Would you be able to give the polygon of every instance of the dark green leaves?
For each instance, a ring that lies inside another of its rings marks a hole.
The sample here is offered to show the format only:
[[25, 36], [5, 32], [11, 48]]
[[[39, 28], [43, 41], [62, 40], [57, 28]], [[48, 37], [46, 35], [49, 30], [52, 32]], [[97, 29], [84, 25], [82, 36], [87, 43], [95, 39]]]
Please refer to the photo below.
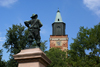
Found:
[[[94, 28], [90, 28], [90, 29], [82, 27], [80, 27], [80, 30], [77, 35], [77, 38], [73, 39], [74, 41], [74, 43], [72, 43], [71, 42], [70, 47], [72, 49], [68, 50], [68, 61], [71, 61], [67, 63], [70, 65], [68, 66], [79, 67], [92, 67], [99, 66], [100, 64], [100, 22], [99, 24], [94, 26]], [[90, 50], [90, 53], [86, 54], [86, 50]]]
[[66, 52], [61, 50], [62, 49], [56, 48], [51, 48], [47, 53], [46, 51], [46, 56], [53, 62], [47, 67], [66, 67], [67, 65], [67, 61], [66, 63], [67, 59], [67, 53]]

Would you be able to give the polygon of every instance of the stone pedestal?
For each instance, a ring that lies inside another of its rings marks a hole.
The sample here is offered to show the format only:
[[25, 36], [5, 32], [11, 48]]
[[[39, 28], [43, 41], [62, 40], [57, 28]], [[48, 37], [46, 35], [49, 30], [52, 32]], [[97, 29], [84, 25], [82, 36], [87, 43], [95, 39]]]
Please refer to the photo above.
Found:
[[51, 62], [49, 58], [48, 60], [48, 57], [43, 53], [45, 52], [43, 52], [38, 48], [33, 48], [29, 49], [21, 50], [21, 52], [15, 55], [13, 55], [14, 59], [17, 60], [18, 64], [18, 67], [47, 67]]

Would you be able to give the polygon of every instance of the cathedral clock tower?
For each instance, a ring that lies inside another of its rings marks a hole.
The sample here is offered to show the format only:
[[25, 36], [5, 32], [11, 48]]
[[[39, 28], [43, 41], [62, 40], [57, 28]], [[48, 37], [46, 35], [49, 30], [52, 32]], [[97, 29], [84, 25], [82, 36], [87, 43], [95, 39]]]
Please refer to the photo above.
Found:
[[68, 48], [68, 35], [65, 34], [65, 29], [66, 25], [62, 20], [61, 15], [59, 9], [58, 10], [56, 16], [55, 21], [56, 22], [52, 23], [52, 35], [50, 35], [50, 48], [54, 47], [57, 48], [61, 48], [63, 50], [67, 50]]

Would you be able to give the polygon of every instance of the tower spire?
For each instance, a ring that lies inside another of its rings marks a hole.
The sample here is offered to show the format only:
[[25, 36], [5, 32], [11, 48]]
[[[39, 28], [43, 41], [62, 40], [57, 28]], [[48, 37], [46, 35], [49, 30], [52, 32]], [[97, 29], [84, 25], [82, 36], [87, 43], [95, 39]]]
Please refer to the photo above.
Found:
[[55, 20], [55, 22], [63, 22], [62, 19], [59, 9], [60, 8], [58, 8]]

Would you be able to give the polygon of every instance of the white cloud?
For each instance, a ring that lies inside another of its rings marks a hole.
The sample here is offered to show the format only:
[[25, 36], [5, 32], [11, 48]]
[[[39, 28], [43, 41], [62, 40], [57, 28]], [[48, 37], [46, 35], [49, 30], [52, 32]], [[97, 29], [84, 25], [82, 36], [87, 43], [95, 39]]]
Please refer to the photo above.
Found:
[[7, 7], [9, 7], [13, 4], [19, 0], [0, 0], [0, 6]]
[[83, 0], [83, 2], [86, 6], [87, 7], [91, 10], [97, 15], [100, 17], [100, 0]]

